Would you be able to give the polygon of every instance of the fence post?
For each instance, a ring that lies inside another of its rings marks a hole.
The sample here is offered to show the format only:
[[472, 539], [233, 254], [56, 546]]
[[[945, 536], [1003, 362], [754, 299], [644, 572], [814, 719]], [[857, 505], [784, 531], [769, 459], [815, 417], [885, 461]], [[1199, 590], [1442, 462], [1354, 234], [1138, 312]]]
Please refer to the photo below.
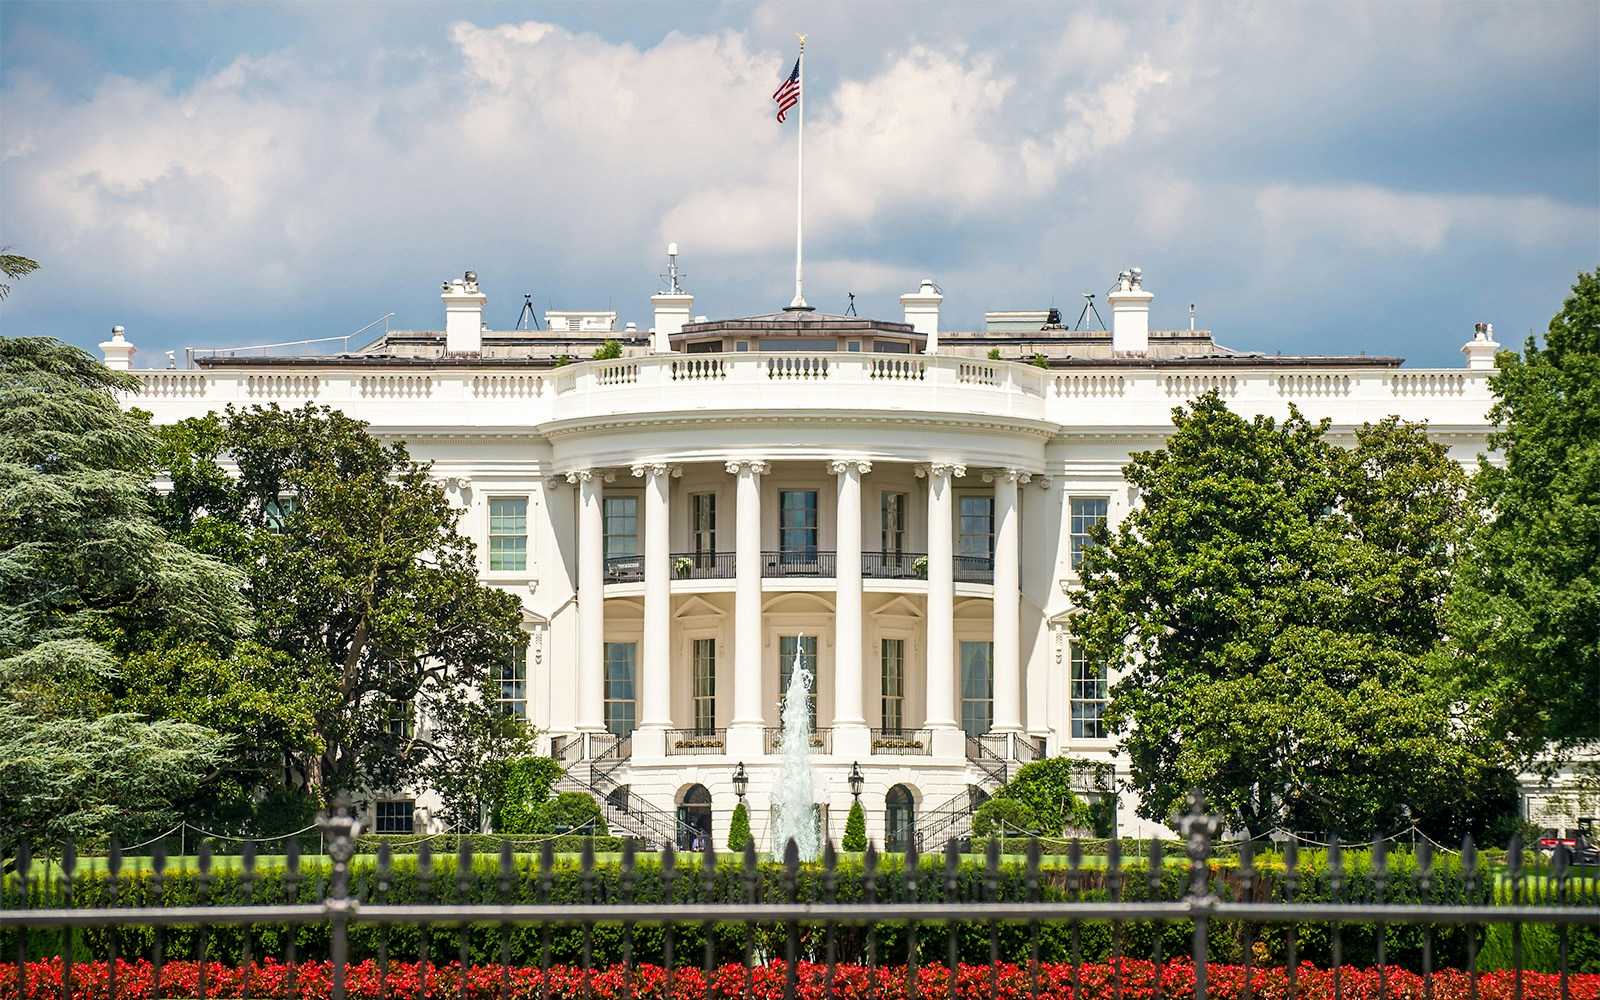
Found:
[[1194, 1000], [1206, 1000], [1208, 987], [1208, 919], [1219, 900], [1210, 890], [1209, 864], [1212, 842], [1220, 833], [1221, 825], [1219, 817], [1207, 814], [1204, 795], [1192, 790], [1187, 797], [1188, 810], [1179, 825], [1190, 861], [1190, 879], [1186, 894], [1186, 902], [1193, 916], [1193, 960], [1195, 979]]
[[350, 916], [358, 906], [349, 893], [349, 863], [354, 853], [354, 838], [357, 832], [357, 824], [350, 814], [351, 803], [347, 793], [341, 792], [336, 796], [332, 811], [319, 816], [319, 826], [326, 842], [328, 855], [333, 862], [328, 894], [324, 906], [331, 923], [331, 957], [333, 968], [331, 1000], [345, 1000], [346, 969], [348, 962], [348, 927]]

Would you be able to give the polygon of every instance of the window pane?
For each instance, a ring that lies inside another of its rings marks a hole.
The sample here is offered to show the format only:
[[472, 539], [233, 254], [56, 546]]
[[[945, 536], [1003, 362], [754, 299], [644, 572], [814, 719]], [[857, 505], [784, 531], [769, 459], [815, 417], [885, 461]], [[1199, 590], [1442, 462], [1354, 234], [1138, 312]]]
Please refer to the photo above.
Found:
[[993, 496], [968, 495], [959, 498], [959, 512], [960, 534], [958, 555], [989, 560], [993, 555]]
[[603, 501], [603, 550], [605, 559], [634, 556], [637, 552], [637, 520], [638, 498], [630, 496], [605, 497]]
[[779, 512], [780, 550], [784, 556], [813, 561], [817, 556], [818, 530], [818, 491], [781, 491]]
[[490, 524], [489, 529], [489, 570], [524, 571], [527, 567], [527, 510], [528, 502], [526, 498], [490, 498], [489, 503]]
[[1070, 499], [1070, 550], [1071, 566], [1075, 570], [1080, 566], [1085, 551], [1095, 543], [1089, 533], [1093, 527], [1106, 521], [1108, 512], [1108, 500], [1104, 498], [1087, 498], [1075, 497]]
[[390, 800], [377, 802], [375, 808], [375, 832], [379, 834], [413, 834], [415, 806], [411, 800]]
[[1086, 739], [1104, 739], [1105, 733], [1102, 718], [1108, 697], [1107, 671], [1104, 663], [1089, 662], [1074, 642], [1071, 653], [1069, 691], [1071, 707], [1071, 730], [1073, 738]]
[[634, 684], [637, 644], [632, 642], [612, 642], [605, 644], [605, 706], [607, 730], [617, 737], [629, 736], [635, 727], [636, 709]]
[[694, 727], [698, 735], [710, 735], [715, 727], [715, 639], [706, 638], [693, 640], [693, 693]]
[[500, 709], [506, 714], [521, 718], [526, 718], [526, 647], [518, 647], [507, 659], [496, 667], [496, 680], [498, 684], [497, 702]]
[[904, 727], [904, 639], [882, 639], [881, 644], [882, 727], [887, 733], [899, 733]]
[[967, 735], [977, 737], [988, 733], [992, 727], [993, 687], [992, 642], [964, 642], [960, 642], [962, 699], [962, 725]]
[[780, 636], [779, 648], [780, 664], [779, 706], [781, 719], [781, 710], [792, 676], [797, 647], [799, 649], [803, 664], [809, 675], [808, 702], [811, 725], [814, 730], [817, 724], [817, 707], [816, 700], [817, 678], [816, 636]]
[[693, 550], [701, 569], [711, 565], [710, 558], [716, 555], [716, 493], [697, 493], [692, 495], [692, 514]]
[[901, 493], [883, 493], [881, 499], [882, 551], [890, 555], [897, 556], [904, 552], [905, 516], [907, 496]]

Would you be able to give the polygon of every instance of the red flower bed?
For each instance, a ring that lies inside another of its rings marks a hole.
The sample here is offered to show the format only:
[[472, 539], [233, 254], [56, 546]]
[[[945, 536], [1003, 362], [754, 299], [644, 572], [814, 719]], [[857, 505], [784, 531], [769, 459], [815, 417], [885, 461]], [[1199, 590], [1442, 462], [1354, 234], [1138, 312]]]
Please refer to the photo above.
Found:
[[[549, 1000], [706, 1000], [706, 978], [699, 968], [675, 969], [668, 998], [665, 969], [647, 964], [633, 968], [631, 983], [621, 965], [588, 972], [572, 967], [510, 969], [508, 995], [516, 1000]], [[326, 1000], [331, 994], [332, 964], [320, 961], [292, 966], [270, 960], [238, 968], [208, 962], [201, 994], [200, 963], [175, 961], [161, 967], [159, 996], [173, 998], [293, 997], [297, 1000]], [[1190, 1000], [1194, 991], [1194, 966], [1178, 960], [1159, 967], [1148, 961], [1123, 960], [1119, 991], [1115, 965], [1089, 962], [1076, 968], [1079, 992], [1074, 992], [1074, 966], [1044, 963], [1038, 971], [1038, 1000]], [[370, 960], [347, 968], [346, 989], [351, 1000], [461, 997], [462, 967], [390, 963], [385, 974]], [[834, 969], [830, 993], [826, 965], [802, 963], [797, 967], [800, 1000], [908, 1000], [906, 968], [841, 965]], [[1003, 963], [999, 966], [961, 965], [956, 972], [956, 1000], [1032, 1000], [1028, 967]], [[736, 965], [721, 966], [710, 975], [712, 1000], [783, 1000], [786, 967], [777, 962], [748, 970]], [[1379, 968], [1320, 969], [1305, 963], [1296, 970], [1296, 997], [1317, 1000], [1334, 997], [1336, 974], [1345, 999], [1364, 1000], [1379, 997]], [[1469, 976], [1460, 970], [1441, 970], [1431, 976], [1431, 995], [1422, 976], [1396, 968], [1386, 969], [1386, 996], [1400, 1000], [1453, 1000], [1469, 997]], [[65, 966], [59, 958], [26, 964], [26, 990], [17, 991], [15, 964], [0, 965], [0, 996], [37, 1000], [61, 1000]], [[116, 996], [122, 1000], [150, 1000], [157, 995], [154, 966], [142, 961], [116, 963]], [[110, 1000], [109, 963], [76, 963], [72, 970], [72, 1000]], [[499, 1000], [503, 973], [498, 966], [473, 966], [465, 970], [467, 1000]], [[1241, 966], [1210, 965], [1208, 997], [1229, 1000], [1244, 997], [1245, 969]], [[1262, 1000], [1286, 1000], [1289, 994], [1287, 969], [1250, 969], [1253, 996]], [[916, 970], [917, 994], [923, 1000], [946, 1000], [950, 995], [949, 975], [943, 966], [925, 966]], [[1521, 977], [1526, 1000], [1556, 1000], [1562, 996], [1558, 975], [1526, 972]], [[1478, 976], [1477, 996], [1487, 1000], [1514, 997], [1515, 974], [1493, 971]], [[1571, 1000], [1600, 1000], [1600, 975], [1586, 974], [1569, 978]]]

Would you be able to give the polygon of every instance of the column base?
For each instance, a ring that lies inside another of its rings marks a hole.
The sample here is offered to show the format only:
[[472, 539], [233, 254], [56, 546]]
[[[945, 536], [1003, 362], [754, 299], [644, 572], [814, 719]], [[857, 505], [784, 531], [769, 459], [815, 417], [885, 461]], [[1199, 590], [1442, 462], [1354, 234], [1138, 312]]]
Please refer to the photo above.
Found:
[[735, 723], [728, 728], [726, 755], [742, 761], [756, 761], [764, 757], [765, 723]]
[[966, 747], [966, 732], [958, 727], [930, 727], [931, 739], [931, 752], [934, 757], [959, 758], [965, 761]]
[[632, 733], [632, 757], [637, 760], [655, 761], [666, 757], [666, 728], [658, 727], [640, 727]]
[[871, 756], [871, 731], [864, 723], [852, 724], [835, 724], [831, 728], [832, 756], [842, 759], [865, 760]]

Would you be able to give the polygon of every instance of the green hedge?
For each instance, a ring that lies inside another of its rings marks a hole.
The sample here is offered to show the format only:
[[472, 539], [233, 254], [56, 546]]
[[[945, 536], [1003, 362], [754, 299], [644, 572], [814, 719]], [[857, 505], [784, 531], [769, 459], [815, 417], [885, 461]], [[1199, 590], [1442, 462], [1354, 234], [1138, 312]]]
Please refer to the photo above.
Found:
[[[698, 858], [682, 859], [668, 880], [653, 855], [646, 855], [626, 880], [615, 862], [599, 863], [586, 878], [572, 859], [561, 859], [547, 877], [524, 855], [505, 895], [497, 874], [497, 855], [476, 854], [471, 870], [460, 874], [449, 851], [443, 851], [426, 881], [420, 876], [414, 857], [397, 856], [386, 890], [380, 890], [371, 858], [358, 857], [352, 865], [352, 895], [364, 902], [664, 902], [744, 901], [750, 891], [741, 865], [726, 855], [705, 881]], [[159, 882], [147, 872], [123, 878], [116, 895], [117, 906], [169, 906], [204, 903], [314, 902], [326, 893], [327, 866], [323, 859], [308, 859], [296, 884], [282, 868], [262, 869], [247, 883], [238, 870], [221, 870], [204, 879], [192, 872], [170, 872]], [[1089, 961], [1107, 958], [1119, 936], [1124, 954], [1150, 957], [1159, 939], [1163, 956], [1188, 955], [1190, 926], [1186, 920], [1160, 925], [1132, 920], [1114, 928], [1106, 923], [1052, 924], [1040, 928], [1040, 956], [1047, 961], [1069, 961], [1075, 948]], [[498, 927], [352, 927], [352, 958], [375, 957], [381, 945], [394, 958], [417, 958], [424, 946], [436, 960], [455, 960], [464, 945], [470, 962], [497, 962], [501, 943]], [[1333, 954], [1330, 928], [1322, 923], [1248, 927], [1218, 921], [1210, 929], [1211, 954], [1216, 961], [1240, 962], [1248, 948], [1255, 962], [1285, 962], [1292, 933], [1298, 959], [1327, 964]], [[986, 867], [968, 860], [949, 876], [940, 858], [926, 858], [917, 877], [916, 898], [926, 902], [988, 899]], [[14, 877], [5, 881], [0, 906], [110, 905], [112, 887], [102, 872], [76, 878], [69, 901], [54, 883], [47, 889], [34, 882], [24, 900]], [[513, 963], [538, 964], [546, 932], [553, 962], [580, 961], [586, 932], [577, 927], [515, 927], [510, 930]], [[324, 925], [287, 929], [260, 924], [251, 929], [253, 957], [286, 956], [291, 934], [299, 959], [325, 957], [328, 931]], [[1046, 899], [1108, 899], [1112, 888], [1102, 867], [1078, 871], [1048, 867], [1039, 873], [1039, 893]], [[674, 927], [676, 960], [698, 965], [709, 932], [720, 961], [742, 956], [747, 930], [739, 925], [713, 928]], [[1160, 871], [1153, 892], [1145, 864], [1131, 862], [1122, 870], [1122, 899], [1180, 898], [1186, 885], [1187, 866], [1175, 857]], [[1435, 867], [1433, 901], [1490, 902], [1491, 880], [1487, 863], [1479, 864], [1470, 893], [1453, 858]], [[1384, 930], [1389, 962], [1420, 969], [1424, 928], [1393, 924]], [[1311, 902], [1335, 899], [1325, 857], [1307, 852], [1294, 897]], [[1374, 925], [1342, 925], [1342, 960], [1355, 966], [1375, 963], [1378, 930]], [[1430, 930], [1435, 965], [1465, 965], [1468, 932], [1454, 926]], [[1380, 895], [1363, 855], [1350, 855], [1340, 900], [1377, 900]], [[872, 927], [881, 961], [904, 961], [912, 940], [912, 928], [900, 922]], [[207, 957], [228, 963], [243, 957], [246, 929], [220, 926], [207, 931]], [[1382, 897], [1397, 903], [1419, 900], [1411, 857], [1397, 855]], [[1282, 865], [1270, 856], [1262, 858], [1250, 897], [1259, 900], [1289, 898]], [[905, 900], [909, 891], [902, 857], [885, 857], [876, 876], [879, 900]], [[962, 961], [986, 961], [990, 928], [971, 921], [954, 929]], [[923, 924], [915, 933], [919, 961], [944, 961], [950, 940], [945, 926]], [[789, 899], [786, 873], [779, 864], [758, 865], [754, 889], [757, 900]], [[860, 860], [844, 859], [834, 877], [839, 901], [859, 901], [866, 895]], [[1028, 899], [1025, 867], [1011, 862], [1000, 867], [994, 893], [1003, 902]], [[661, 961], [664, 928], [636, 927], [629, 932], [635, 961]], [[162, 951], [170, 958], [197, 957], [201, 932], [190, 927], [165, 930]], [[597, 963], [620, 960], [625, 931], [600, 926], [588, 933]], [[158, 934], [149, 928], [121, 928], [119, 952], [126, 957], [153, 954]], [[1018, 961], [1029, 954], [1029, 928], [1008, 925], [998, 930], [1002, 957]], [[839, 961], [864, 959], [868, 928], [837, 928]], [[1215, 867], [1215, 892], [1229, 899], [1244, 894], [1237, 866], [1219, 862]], [[786, 930], [780, 925], [757, 925], [753, 938], [758, 954], [780, 954]], [[821, 871], [804, 867], [793, 894], [802, 901], [822, 900]], [[85, 957], [104, 956], [109, 932], [89, 929], [75, 935]], [[61, 947], [54, 932], [31, 935], [27, 950], [41, 956]], [[821, 948], [822, 934], [806, 932], [807, 948]]]

